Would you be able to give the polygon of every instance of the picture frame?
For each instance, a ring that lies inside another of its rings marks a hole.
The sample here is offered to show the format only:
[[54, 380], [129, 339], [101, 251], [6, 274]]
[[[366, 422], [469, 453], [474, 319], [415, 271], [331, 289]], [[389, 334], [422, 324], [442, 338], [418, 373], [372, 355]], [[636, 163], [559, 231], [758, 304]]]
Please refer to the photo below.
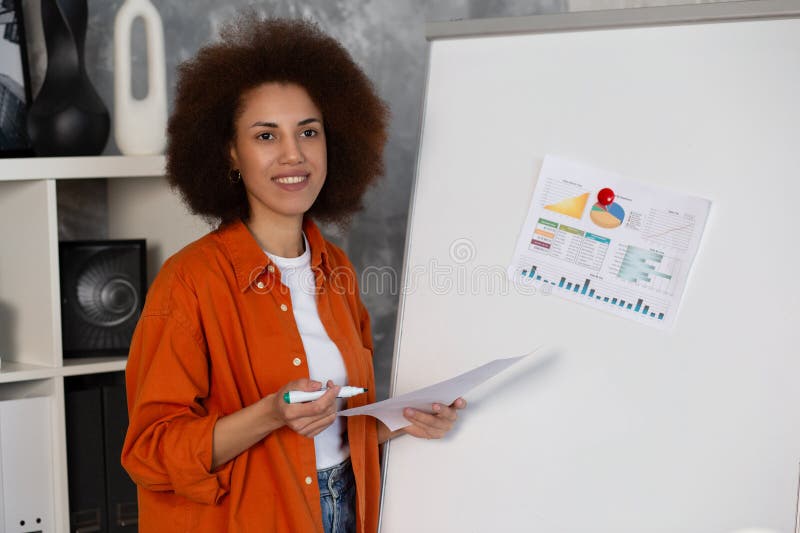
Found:
[[33, 156], [34, 152], [27, 133], [27, 112], [32, 100], [22, 4], [22, 0], [0, 0], [0, 158]]
[[62, 350], [64, 358], [127, 355], [133, 333], [142, 311], [147, 290], [147, 279], [146, 262], [147, 248], [145, 239], [106, 239], [102, 240], [59, 240], [59, 282], [61, 299]]

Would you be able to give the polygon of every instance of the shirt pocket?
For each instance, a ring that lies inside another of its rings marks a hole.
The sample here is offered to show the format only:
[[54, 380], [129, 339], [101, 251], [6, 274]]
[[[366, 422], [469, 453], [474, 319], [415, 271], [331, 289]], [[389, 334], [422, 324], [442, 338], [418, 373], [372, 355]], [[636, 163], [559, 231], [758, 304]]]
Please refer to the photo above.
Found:
[[283, 331], [257, 335], [249, 345], [249, 362], [256, 383], [262, 396], [275, 392], [291, 381], [308, 377], [308, 365], [305, 352], [301, 341], [293, 342], [290, 333]]

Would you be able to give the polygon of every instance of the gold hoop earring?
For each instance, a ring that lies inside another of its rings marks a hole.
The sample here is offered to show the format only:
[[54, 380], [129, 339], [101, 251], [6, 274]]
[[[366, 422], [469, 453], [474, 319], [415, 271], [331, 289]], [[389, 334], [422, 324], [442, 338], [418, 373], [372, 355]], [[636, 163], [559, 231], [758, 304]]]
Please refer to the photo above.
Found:
[[230, 182], [233, 184], [236, 184], [240, 182], [242, 178], [240, 171], [238, 169], [235, 169], [231, 170], [228, 177]]

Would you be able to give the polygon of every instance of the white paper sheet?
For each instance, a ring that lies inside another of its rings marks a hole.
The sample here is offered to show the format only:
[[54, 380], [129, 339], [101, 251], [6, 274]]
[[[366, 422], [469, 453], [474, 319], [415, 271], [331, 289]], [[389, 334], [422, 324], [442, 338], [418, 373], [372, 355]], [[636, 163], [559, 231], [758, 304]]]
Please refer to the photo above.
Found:
[[344, 416], [367, 415], [377, 418], [393, 431], [411, 424], [403, 415], [403, 409], [408, 407], [430, 413], [433, 402], [448, 405], [471, 390], [534, 352], [520, 356], [495, 360], [452, 378], [424, 388], [385, 400], [364, 406], [341, 411], [337, 415]]
[[[711, 203], [705, 199], [669, 191], [654, 185], [634, 181], [612, 173], [549, 155], [544, 159], [526, 220], [518, 239], [508, 274], [512, 282], [535, 288], [540, 294], [551, 294], [667, 331], [674, 325], [689, 273], [701, 242]], [[608, 187], [616, 194], [611, 204], [604, 207], [599, 203], [598, 192]]]

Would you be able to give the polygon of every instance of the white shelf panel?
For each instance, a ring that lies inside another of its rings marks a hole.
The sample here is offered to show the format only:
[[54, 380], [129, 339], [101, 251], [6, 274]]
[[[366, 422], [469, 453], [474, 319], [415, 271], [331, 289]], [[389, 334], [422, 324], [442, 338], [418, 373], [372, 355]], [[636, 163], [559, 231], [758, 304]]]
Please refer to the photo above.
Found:
[[124, 371], [127, 363], [127, 356], [117, 356], [115, 357], [97, 357], [75, 358], [64, 359], [64, 366], [58, 370], [59, 375], [66, 376], [80, 375], [100, 373], [120, 371]]
[[51, 367], [5, 360], [0, 363], [0, 383], [10, 383], [51, 378], [61, 376], [69, 376], [124, 371], [127, 363], [127, 356], [119, 356], [115, 357], [92, 357], [65, 359], [62, 367]]
[[0, 364], [0, 383], [8, 383], [51, 378], [55, 376], [59, 373], [60, 369], [56, 367], [50, 367], [38, 365], [15, 362], [16, 361], [3, 360]]
[[159, 177], [165, 175], [165, 157], [161, 155], [133, 156], [119, 156], [47, 157], [23, 158], [12, 158], [0, 160], [0, 181], [9, 181], [43, 179], [75, 179], [141, 177]]
[[54, 180], [30, 180], [28, 181], [0, 182], [0, 316], [0, 351], [4, 359], [48, 367], [58, 365], [61, 348], [60, 321], [59, 317], [60, 301], [58, 290], [56, 199], [56, 189]]

